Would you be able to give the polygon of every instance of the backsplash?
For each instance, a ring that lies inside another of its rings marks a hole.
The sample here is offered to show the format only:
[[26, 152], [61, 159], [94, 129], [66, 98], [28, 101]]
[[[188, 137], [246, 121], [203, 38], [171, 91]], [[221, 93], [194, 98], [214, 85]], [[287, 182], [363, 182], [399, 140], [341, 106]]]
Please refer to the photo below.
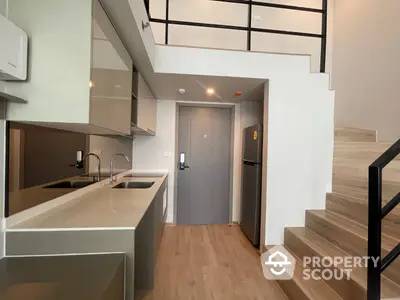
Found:
[[[9, 216], [76, 190], [72, 188], [42, 188], [52, 183], [68, 179], [81, 180], [86, 178], [79, 178], [86, 173], [97, 173], [97, 161], [92, 157], [84, 162], [85, 168], [79, 169], [73, 166], [76, 162], [76, 152], [81, 149], [83, 153], [94, 152], [101, 157], [101, 170], [104, 175], [108, 175], [110, 159], [116, 153], [124, 153], [132, 160], [132, 140], [120, 137], [112, 137], [96, 136], [15, 122], [7, 122], [8, 128], [8, 167], [6, 171], [8, 191], [6, 195], [5, 214]], [[114, 165], [116, 173], [126, 170], [131, 169], [131, 164], [117, 158]]]

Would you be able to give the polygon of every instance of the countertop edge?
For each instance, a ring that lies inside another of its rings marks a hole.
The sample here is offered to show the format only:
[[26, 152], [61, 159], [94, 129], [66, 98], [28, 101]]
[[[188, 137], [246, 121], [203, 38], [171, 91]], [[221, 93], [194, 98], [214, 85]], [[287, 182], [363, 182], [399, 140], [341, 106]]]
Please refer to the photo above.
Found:
[[[78, 198], [83, 197], [97, 189], [102, 188], [108, 184], [108, 178], [95, 184], [79, 190], [83, 192], [78, 194], [73, 192], [56, 198], [52, 200], [22, 212], [23, 215], [17, 214], [6, 219], [5, 232], [34, 232], [75, 231], [92, 231], [115, 230], [136, 230], [136, 226], [95, 226], [63, 227], [30, 227], [14, 228], [22, 223], [27, 222], [35, 218], [39, 218], [42, 214], [44, 218], [63, 209], [66, 205], [70, 204], [74, 201], [80, 202]], [[146, 176], [151, 175], [158, 176], [162, 175], [160, 185], [155, 194], [157, 194], [159, 190], [164, 184], [169, 174], [168, 170], [135, 170], [131, 169], [121, 173], [116, 176], [116, 181], [120, 180], [130, 174], [136, 174]], [[154, 197], [150, 201], [149, 205], [142, 214], [144, 214], [154, 199]], [[39, 207], [43, 205], [47, 207]]]

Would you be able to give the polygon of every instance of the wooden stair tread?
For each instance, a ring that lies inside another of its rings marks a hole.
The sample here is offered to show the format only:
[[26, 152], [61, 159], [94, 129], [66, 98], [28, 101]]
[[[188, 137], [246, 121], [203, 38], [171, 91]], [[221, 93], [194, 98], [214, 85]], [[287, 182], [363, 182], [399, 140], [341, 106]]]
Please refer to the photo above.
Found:
[[[325, 239], [314, 232], [304, 227], [290, 227], [285, 229], [293, 235], [308, 247], [312, 249], [314, 253], [321, 257], [346, 257], [351, 255], [349, 254], [338, 247], [334, 245]], [[400, 296], [400, 286], [383, 276], [382, 279], [382, 289], [381, 296], [387, 298], [391, 298]], [[355, 281], [364, 291], [366, 294], [367, 286], [367, 268], [355, 268], [351, 273], [351, 279]], [[290, 250], [297, 254], [293, 249], [292, 250], [289, 245]], [[344, 266], [339, 266], [340, 269], [344, 269]], [[310, 253], [309, 255], [311, 256], [315, 255]]]
[[[344, 158], [362, 160], [369, 160], [370, 164], [392, 146], [392, 143], [377, 143], [355, 142], [335, 142], [334, 147], [334, 158]], [[396, 157], [393, 161], [400, 161], [400, 157]]]
[[[367, 227], [338, 214], [328, 211], [306, 211], [306, 227], [310, 229], [340, 248], [354, 256], [366, 256], [367, 254], [368, 238]], [[395, 260], [385, 271], [383, 274], [400, 286], [400, 260]], [[398, 243], [398, 240], [385, 234], [382, 234], [382, 256], [386, 256]]]
[[376, 130], [366, 129], [362, 129], [346, 127], [336, 127], [335, 130], [335, 141], [359, 141], [372, 142], [376, 142], [377, 140], [377, 132]]
[[[352, 159], [340, 159], [334, 158], [333, 163], [333, 175], [335, 176], [356, 177], [360, 177], [366, 179], [368, 178], [368, 169], [372, 161], [366, 160], [364, 161]], [[386, 181], [400, 182], [400, 161], [392, 161], [383, 171], [383, 180]]]
[[[346, 217], [362, 224], [362, 225], [368, 226], [368, 200], [354, 197], [340, 193], [327, 193], [327, 210], [342, 215]], [[382, 225], [382, 232], [388, 236], [400, 240], [400, 206], [396, 206], [383, 220]], [[383, 206], [386, 205], [387, 201], [383, 201]]]
[[[338, 214], [329, 211], [323, 210], [308, 210], [307, 213], [311, 214], [317, 217], [326, 221], [334, 226], [340, 227], [345, 230], [354, 234], [367, 241], [368, 237], [368, 232], [367, 227], [363, 225]], [[382, 237], [382, 249], [387, 251], [391, 251], [398, 243], [396, 239], [383, 234]]]
[[[368, 199], [368, 179], [365, 177], [334, 175], [333, 178], [333, 192], [337, 192], [343, 194], [359, 198]], [[384, 180], [382, 189], [383, 195], [383, 199], [388, 201], [392, 199], [400, 190], [400, 182]]]
[[305, 280], [303, 277], [303, 266], [302, 262], [290, 249], [286, 248], [294, 257], [296, 260], [296, 265], [293, 279], [286, 281], [277, 281], [290, 300], [320, 300], [322, 299], [327, 300], [344, 300], [322, 280]]

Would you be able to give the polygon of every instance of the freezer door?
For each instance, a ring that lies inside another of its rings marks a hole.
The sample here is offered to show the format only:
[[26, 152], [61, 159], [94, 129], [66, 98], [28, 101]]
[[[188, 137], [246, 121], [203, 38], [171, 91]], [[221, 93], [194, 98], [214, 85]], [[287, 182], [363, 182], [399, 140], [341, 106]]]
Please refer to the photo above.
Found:
[[262, 125], [258, 124], [244, 129], [243, 134], [243, 160], [260, 163], [262, 159]]
[[260, 221], [261, 199], [261, 165], [248, 162], [243, 163], [242, 182], [241, 212], [240, 227], [254, 245], [257, 246], [259, 245], [260, 230]]

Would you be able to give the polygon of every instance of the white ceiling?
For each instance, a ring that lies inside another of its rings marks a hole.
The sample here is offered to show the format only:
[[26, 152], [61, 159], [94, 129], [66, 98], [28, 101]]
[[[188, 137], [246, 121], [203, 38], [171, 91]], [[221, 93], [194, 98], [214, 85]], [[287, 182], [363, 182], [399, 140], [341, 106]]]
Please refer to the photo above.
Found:
[[[258, 101], [263, 99], [264, 91], [264, 86], [265, 80], [259, 79], [240, 78], [228, 77], [204, 76], [185, 75], [175, 74], [154, 74], [151, 79], [152, 79], [153, 92], [158, 100], [178, 100], [206, 102], [217, 102], [238, 103], [244, 101]], [[212, 96], [207, 95], [206, 92], [207, 88], [213, 88], [216, 93]], [[244, 94], [238, 98], [234, 96], [234, 92], [241, 92]], [[182, 95], [177, 92], [181, 88], [185, 89], [186, 93]]]

